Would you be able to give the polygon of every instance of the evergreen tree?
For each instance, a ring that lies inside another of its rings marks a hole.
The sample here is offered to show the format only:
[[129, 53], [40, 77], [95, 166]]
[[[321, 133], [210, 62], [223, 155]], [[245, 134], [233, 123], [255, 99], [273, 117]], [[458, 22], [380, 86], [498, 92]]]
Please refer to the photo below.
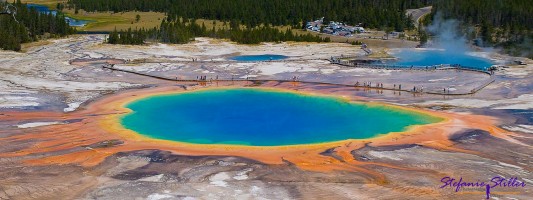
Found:
[[[49, 33], [49, 37], [62, 37], [74, 33], [75, 29], [71, 28], [65, 20], [64, 15], [59, 12], [54, 15], [50, 13], [40, 13], [33, 8], [29, 9], [26, 4], [21, 3], [21, 1], [17, 0], [12, 6], [16, 7], [17, 12], [14, 17], [18, 20], [17, 21], [10, 15], [0, 15], [0, 49], [20, 51], [21, 47], [21, 43], [24, 43], [36, 41], [46, 33]], [[2, 8], [10, 3], [0, 2], [0, 7]]]
[[108, 38], [107, 43], [111, 44], [115, 44], [136, 45], [142, 45], [146, 39], [147, 31], [144, 29], [137, 29], [133, 30], [130, 28], [126, 31], [118, 31], [117, 32], [116, 27], [114, 31], [110, 33]]

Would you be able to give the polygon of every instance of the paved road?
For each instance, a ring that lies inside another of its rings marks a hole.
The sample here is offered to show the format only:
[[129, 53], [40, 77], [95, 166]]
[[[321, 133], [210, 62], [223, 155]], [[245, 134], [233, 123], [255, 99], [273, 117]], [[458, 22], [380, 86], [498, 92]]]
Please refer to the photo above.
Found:
[[432, 8], [432, 6], [428, 6], [426, 7], [415, 9], [410, 9], [406, 10], [406, 15], [412, 15], [413, 19], [414, 19], [415, 27], [419, 28], [418, 27], [418, 23], [422, 16], [423, 17], [425, 15], [430, 13]]

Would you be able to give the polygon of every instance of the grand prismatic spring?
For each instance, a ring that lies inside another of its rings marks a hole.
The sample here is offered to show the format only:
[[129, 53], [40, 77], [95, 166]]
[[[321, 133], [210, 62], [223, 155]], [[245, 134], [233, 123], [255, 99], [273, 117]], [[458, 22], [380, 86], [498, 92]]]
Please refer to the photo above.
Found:
[[10, 1], [0, 0], [0, 200], [80, 199], [95, 200], [170, 200], [313, 199], [366, 200], [505, 199], [530, 200], [533, 195], [533, 50], [533, 17], [531, 0], [408, 0], [282, 1], [224, 0], [32, 0]]
[[384, 106], [361, 103], [352, 103], [340, 98], [316, 96], [301, 94], [260, 89], [217, 89], [211, 90], [150, 97], [133, 102], [126, 106], [134, 112], [122, 117], [122, 123], [125, 127], [149, 137], [183, 142], [207, 144], [237, 144], [257, 146], [271, 146], [305, 144], [329, 142], [350, 139], [365, 139], [392, 132], [404, 131], [409, 126], [426, 124], [441, 121], [437, 118], [427, 115]]

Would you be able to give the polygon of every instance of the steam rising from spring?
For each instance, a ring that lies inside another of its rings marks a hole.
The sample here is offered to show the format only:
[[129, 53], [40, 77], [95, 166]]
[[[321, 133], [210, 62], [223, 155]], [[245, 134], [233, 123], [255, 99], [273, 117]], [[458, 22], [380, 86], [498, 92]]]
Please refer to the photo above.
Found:
[[471, 54], [472, 50], [464, 33], [464, 28], [460, 26], [460, 22], [456, 20], [446, 20], [438, 13], [434, 18], [433, 23], [425, 28], [425, 30], [434, 36], [430, 42], [431, 47], [440, 50], [426, 50], [422, 51], [411, 49], [404, 49], [394, 54], [399, 59], [394, 62], [394, 64], [403, 66], [420, 67], [434, 66], [438, 65], [447, 64], [453, 65], [458, 64], [462, 66], [477, 69], [486, 69], [493, 64], [490, 60], [481, 57], [475, 56]]
[[464, 54], [470, 50], [467, 39], [460, 31], [460, 24], [457, 20], [449, 19], [448, 20], [444, 19], [440, 13], [437, 13], [434, 18], [432, 24], [426, 27], [426, 31], [430, 32], [431, 34], [435, 36], [432, 41], [433, 48], [443, 49], [446, 53], [457, 54]]

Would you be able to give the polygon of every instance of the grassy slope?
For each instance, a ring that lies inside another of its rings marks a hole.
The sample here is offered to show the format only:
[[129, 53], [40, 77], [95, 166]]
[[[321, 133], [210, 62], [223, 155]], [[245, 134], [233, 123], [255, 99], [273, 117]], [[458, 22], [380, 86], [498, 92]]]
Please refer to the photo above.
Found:
[[[74, 14], [74, 10], [68, 10], [66, 9], [62, 11], [67, 14], [67, 16], [77, 19], [94, 21], [84, 27], [78, 28], [78, 30], [91, 31], [112, 31], [116, 28], [118, 30], [125, 30], [129, 28], [135, 29], [136, 28], [145, 28], [149, 29], [151, 28], [158, 27], [165, 16], [164, 13], [150, 12], [125, 12], [121, 13], [103, 12], [91, 13], [80, 10], [78, 14]], [[135, 19], [137, 14], [141, 16], [140, 21], [136, 23]]]

